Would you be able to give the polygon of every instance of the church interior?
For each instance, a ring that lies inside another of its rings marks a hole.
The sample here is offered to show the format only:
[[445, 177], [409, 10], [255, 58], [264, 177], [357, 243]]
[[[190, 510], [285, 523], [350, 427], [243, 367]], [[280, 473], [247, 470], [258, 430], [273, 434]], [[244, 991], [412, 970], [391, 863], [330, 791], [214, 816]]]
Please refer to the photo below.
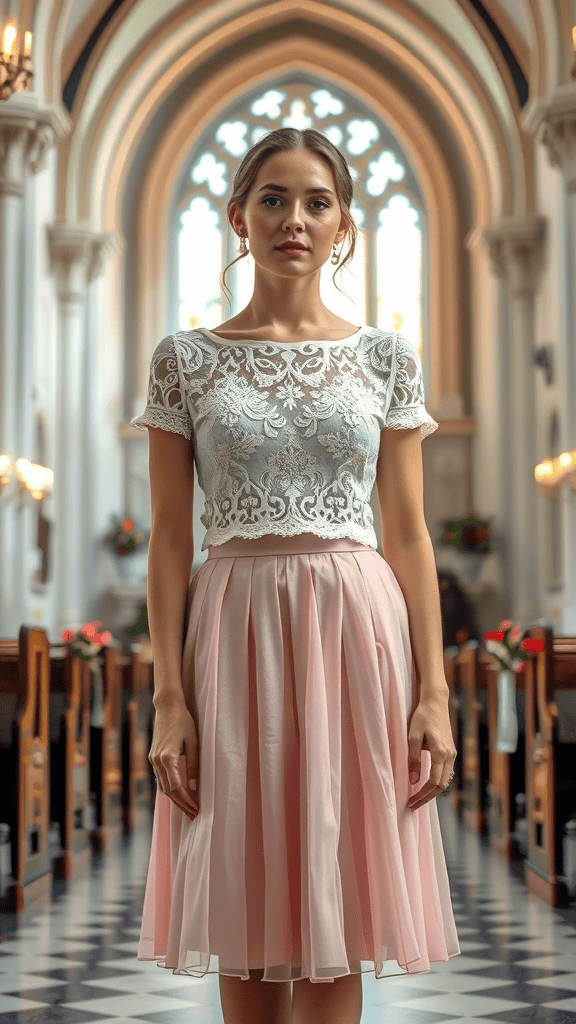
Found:
[[[147, 613], [147, 554], [151, 525], [147, 435], [129, 423], [145, 407], [150, 356], [161, 337], [202, 326], [212, 330], [245, 307], [253, 291], [253, 256], [231, 264], [226, 294], [218, 279], [240, 250], [225, 210], [234, 172], [247, 150], [269, 131], [285, 126], [322, 131], [347, 159], [359, 195], [352, 208], [359, 235], [353, 259], [334, 279], [330, 260], [321, 268], [321, 299], [338, 318], [405, 334], [419, 349], [428, 412], [440, 426], [422, 447], [425, 516], [437, 565], [450, 719], [457, 753], [453, 783], [437, 800], [461, 954], [412, 978], [389, 960], [384, 979], [363, 975], [365, 1024], [576, 1024], [576, 0], [238, 0], [224, 4], [200, 0], [2, 0], [0, 71], [0, 815], [0, 1022], [222, 1024], [217, 976], [173, 975], [136, 958], [156, 788], [151, 762], [154, 668]], [[204, 495], [195, 479], [193, 572], [202, 565]], [[375, 488], [371, 503], [376, 535], [384, 530]]]

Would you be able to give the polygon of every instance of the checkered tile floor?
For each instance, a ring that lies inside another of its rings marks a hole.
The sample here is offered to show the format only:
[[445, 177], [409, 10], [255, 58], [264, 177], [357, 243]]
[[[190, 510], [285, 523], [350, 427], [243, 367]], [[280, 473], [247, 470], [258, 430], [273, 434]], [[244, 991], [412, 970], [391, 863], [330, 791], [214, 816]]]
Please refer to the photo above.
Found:
[[[5, 1021], [74, 1024], [105, 1021], [109, 1024], [134, 1024], [140, 1021], [161, 1024], [222, 1024], [217, 975], [196, 978], [176, 976], [149, 962], [138, 962], [136, 957], [151, 830], [148, 824], [104, 854], [94, 854], [89, 877], [69, 883], [44, 912], [7, 934], [0, 944], [0, 1024]], [[363, 973], [363, 1024], [470, 1024], [474, 1021], [497, 1024], [576, 1024], [576, 929], [569, 919], [528, 893], [521, 881], [482, 840], [461, 824], [447, 801], [437, 799], [462, 954], [443, 964], [433, 964], [430, 974], [377, 979], [372, 971]], [[395, 961], [389, 963], [391, 975], [399, 970]]]

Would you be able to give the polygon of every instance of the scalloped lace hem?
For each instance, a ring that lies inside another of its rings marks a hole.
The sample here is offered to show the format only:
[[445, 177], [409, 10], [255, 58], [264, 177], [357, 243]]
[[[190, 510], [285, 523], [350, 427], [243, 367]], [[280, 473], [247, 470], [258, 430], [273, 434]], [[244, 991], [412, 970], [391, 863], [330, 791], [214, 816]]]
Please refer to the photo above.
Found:
[[172, 432], [183, 434], [187, 439], [191, 439], [192, 433], [190, 422], [183, 417], [165, 410], [157, 409], [147, 409], [142, 415], [130, 420], [130, 424], [136, 428], [141, 430], [145, 430], [149, 426], [157, 427]]
[[421, 440], [433, 432], [438, 428], [439, 424], [428, 414], [427, 410], [413, 409], [409, 410], [397, 409], [392, 409], [389, 413], [385, 426], [389, 429], [408, 429], [420, 426], [421, 430]]
[[281, 524], [264, 522], [251, 529], [235, 527], [222, 531], [218, 531], [213, 527], [207, 529], [201, 550], [206, 550], [211, 546], [220, 546], [233, 539], [241, 539], [254, 540], [264, 536], [272, 535], [282, 537], [292, 537], [307, 533], [311, 533], [323, 539], [334, 539], [347, 538], [369, 546], [377, 551], [377, 540], [372, 530], [353, 529], [353, 524], [347, 527], [339, 526], [334, 530], [324, 529], [316, 523], [293, 524], [282, 528]]

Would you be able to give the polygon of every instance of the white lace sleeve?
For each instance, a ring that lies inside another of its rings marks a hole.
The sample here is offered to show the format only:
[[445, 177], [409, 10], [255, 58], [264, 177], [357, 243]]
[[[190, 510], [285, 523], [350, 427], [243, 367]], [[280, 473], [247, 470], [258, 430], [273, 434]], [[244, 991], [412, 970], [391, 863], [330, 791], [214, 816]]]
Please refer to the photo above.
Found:
[[142, 414], [130, 420], [130, 424], [139, 429], [144, 430], [149, 426], [161, 428], [173, 432], [183, 434], [187, 439], [192, 439], [192, 422], [187, 408], [173, 335], [168, 335], [156, 346], [151, 359], [146, 408]]
[[421, 362], [417, 352], [402, 334], [396, 333], [396, 370], [393, 390], [385, 427], [393, 429], [405, 429], [420, 426], [422, 439], [437, 429], [439, 425], [426, 411]]

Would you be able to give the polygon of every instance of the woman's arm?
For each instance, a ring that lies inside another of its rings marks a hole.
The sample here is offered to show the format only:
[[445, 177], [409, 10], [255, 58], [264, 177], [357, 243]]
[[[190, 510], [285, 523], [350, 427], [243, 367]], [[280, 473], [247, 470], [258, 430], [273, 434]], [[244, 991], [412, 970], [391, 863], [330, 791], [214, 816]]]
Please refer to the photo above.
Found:
[[423, 476], [420, 427], [406, 429], [382, 429], [376, 481], [379, 497], [384, 557], [392, 569], [404, 596], [408, 612], [411, 644], [420, 682], [420, 699], [433, 696], [449, 698], [449, 690], [444, 671], [442, 626], [438, 580], [432, 542], [424, 519], [423, 496]]
[[183, 698], [181, 671], [182, 653], [188, 590], [193, 557], [193, 546], [176, 545], [160, 533], [152, 533], [149, 545], [147, 593], [148, 618], [154, 666], [154, 690], [153, 701], [155, 706], [167, 699]]
[[405, 599], [408, 612], [411, 644], [420, 682], [420, 700], [442, 697], [448, 699], [449, 691], [444, 669], [441, 611], [437, 573], [431, 537], [427, 534], [411, 542], [395, 547], [393, 554], [386, 554], [386, 559], [397, 579]]
[[149, 461], [152, 521], [148, 560], [148, 617], [154, 665], [154, 706], [163, 700], [183, 697], [181, 674], [182, 651], [188, 591], [194, 551], [192, 526], [194, 479], [192, 442], [181, 434], [159, 428], [149, 427]]

